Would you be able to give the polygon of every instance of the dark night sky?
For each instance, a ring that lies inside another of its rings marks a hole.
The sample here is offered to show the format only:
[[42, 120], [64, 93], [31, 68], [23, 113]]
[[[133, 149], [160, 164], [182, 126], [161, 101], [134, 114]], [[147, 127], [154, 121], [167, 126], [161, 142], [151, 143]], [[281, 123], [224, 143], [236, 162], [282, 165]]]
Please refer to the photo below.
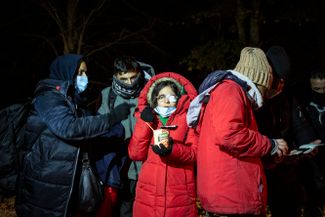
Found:
[[[102, 41], [112, 29], [124, 26], [130, 29], [135, 29], [142, 25], [146, 25], [150, 20], [155, 20], [155, 27], [144, 35], [153, 43], [149, 46], [138, 39], [123, 42], [97, 55], [95, 63], [104, 67], [89, 66], [95, 71], [93, 78], [102, 81], [107, 81], [108, 76], [106, 70], [110, 68], [114, 57], [122, 53], [134, 55], [144, 62], [151, 63], [158, 72], [162, 71], [171, 70], [186, 74], [186, 68], [179, 65], [179, 59], [188, 55], [193, 47], [202, 42], [202, 38], [206, 40], [214, 37], [217, 33], [215, 29], [211, 29], [211, 22], [203, 25], [186, 24], [192, 16], [201, 10], [210, 9], [217, 2], [213, 0], [192, 1], [178, 0], [153, 1], [143, 0], [112, 0], [109, 9], [102, 14], [102, 18], [87, 34], [92, 37], [95, 33], [102, 34]], [[57, 28], [54, 23], [45, 12], [36, 4], [37, 0], [12, 0], [2, 4], [2, 11], [0, 17], [0, 52], [2, 82], [0, 91], [2, 100], [1, 107], [11, 103], [17, 102], [31, 95], [37, 81], [47, 76], [49, 64], [55, 55], [43, 39], [34, 36], [42, 34], [46, 39], [51, 40], [55, 39], [57, 32]], [[325, 49], [324, 24], [324, 1], [320, 0], [297, 1], [281, 0], [265, 0], [261, 10], [263, 21], [260, 26], [260, 35], [261, 47], [265, 49], [269, 46], [275, 44], [284, 46], [292, 61], [294, 78], [301, 76], [317, 63], [322, 63]], [[80, 0], [84, 9], [89, 8], [91, 0]], [[111, 20], [111, 28], [101, 26], [105, 20]], [[231, 32], [231, 24], [227, 30]], [[227, 0], [218, 2], [232, 2]]]

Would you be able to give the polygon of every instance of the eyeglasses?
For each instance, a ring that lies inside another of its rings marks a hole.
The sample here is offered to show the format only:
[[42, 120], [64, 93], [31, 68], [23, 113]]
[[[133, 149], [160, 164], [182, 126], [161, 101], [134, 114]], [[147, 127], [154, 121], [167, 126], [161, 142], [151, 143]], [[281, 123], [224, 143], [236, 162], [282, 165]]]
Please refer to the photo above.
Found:
[[169, 102], [173, 103], [177, 102], [177, 97], [174, 95], [166, 94], [168, 95], [161, 94], [163, 95], [159, 95], [157, 98], [157, 101], [160, 102], [165, 102], [166, 100], [167, 98]]

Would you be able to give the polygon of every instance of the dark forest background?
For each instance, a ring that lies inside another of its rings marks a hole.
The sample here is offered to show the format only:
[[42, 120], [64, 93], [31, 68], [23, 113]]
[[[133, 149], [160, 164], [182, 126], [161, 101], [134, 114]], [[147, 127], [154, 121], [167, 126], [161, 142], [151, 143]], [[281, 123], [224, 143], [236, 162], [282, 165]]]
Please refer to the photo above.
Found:
[[325, 0], [202, 0], [198, 1], [184, 0], [166, 0], [162, 1], [134, 0], [12, 0], [1, 3], [0, 27], [1, 107], [13, 103], [18, 102], [32, 95], [36, 83], [41, 79], [47, 77], [51, 61], [58, 55], [65, 53], [81, 53], [89, 58], [89, 75], [92, 82], [90, 86], [92, 96], [95, 97], [103, 87], [110, 84], [113, 61], [116, 56], [125, 54], [133, 55], [140, 61], [151, 64], [155, 68], [157, 73], [165, 71], [174, 71], [182, 74], [193, 82], [197, 87], [208, 73], [218, 69], [232, 69], [238, 60], [240, 51], [244, 46], [257, 46], [266, 51], [271, 45], [279, 45], [284, 47], [291, 59], [292, 65], [292, 70], [286, 86], [293, 91], [300, 91], [305, 84], [308, 72], [324, 62], [325, 52], [324, 26], [325, 22]]

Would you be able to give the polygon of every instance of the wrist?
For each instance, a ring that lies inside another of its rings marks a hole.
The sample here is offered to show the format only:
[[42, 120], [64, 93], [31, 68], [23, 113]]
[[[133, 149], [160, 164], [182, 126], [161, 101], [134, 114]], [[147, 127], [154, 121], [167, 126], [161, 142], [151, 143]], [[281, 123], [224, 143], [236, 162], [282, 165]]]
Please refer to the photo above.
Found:
[[278, 142], [274, 139], [270, 139], [271, 143], [271, 154], [270, 152], [271, 156], [272, 156], [276, 154], [279, 148], [278, 149], [279, 146]]

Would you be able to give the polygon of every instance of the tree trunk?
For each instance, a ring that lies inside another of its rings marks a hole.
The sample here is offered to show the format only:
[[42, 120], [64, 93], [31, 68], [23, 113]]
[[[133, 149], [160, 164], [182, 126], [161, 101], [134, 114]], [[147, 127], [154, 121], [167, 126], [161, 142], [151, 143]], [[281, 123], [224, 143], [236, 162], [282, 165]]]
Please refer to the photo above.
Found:
[[259, 31], [260, 9], [260, 0], [247, 0], [249, 1], [241, 0], [237, 0], [237, 12], [236, 21], [238, 32], [238, 39], [240, 43], [246, 46], [258, 46], [260, 38]]
[[260, 0], [253, 0], [252, 3], [252, 10], [250, 18], [250, 44], [253, 46], [258, 46], [259, 44], [260, 38], [259, 29], [260, 11]]
[[246, 44], [246, 38], [245, 25], [246, 11], [243, 4], [242, 0], [237, 0], [237, 10], [236, 21], [238, 32], [238, 38], [240, 43], [242, 44]]

